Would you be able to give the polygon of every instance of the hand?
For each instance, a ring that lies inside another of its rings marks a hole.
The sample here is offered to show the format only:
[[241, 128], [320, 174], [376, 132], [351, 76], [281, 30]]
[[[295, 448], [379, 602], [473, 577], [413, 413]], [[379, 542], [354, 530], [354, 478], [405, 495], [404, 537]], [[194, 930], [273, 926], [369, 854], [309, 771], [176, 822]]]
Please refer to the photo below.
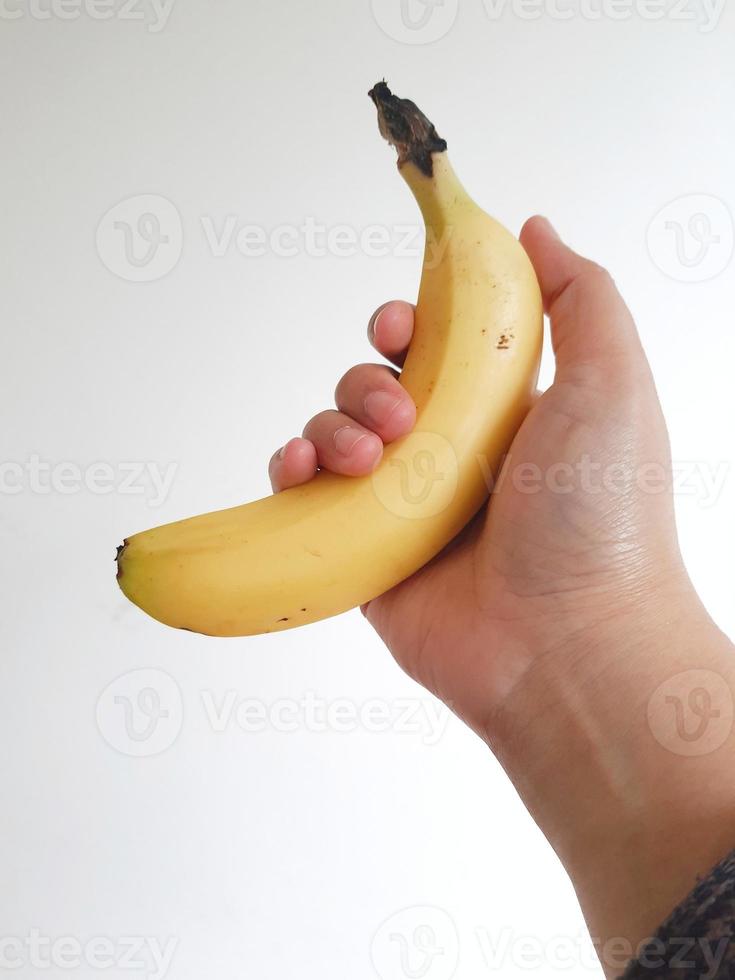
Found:
[[[735, 692], [732, 647], [709, 619], [688, 579], [678, 547], [671, 490], [669, 441], [653, 379], [632, 318], [608, 273], [565, 246], [545, 218], [527, 222], [520, 237], [535, 267], [550, 320], [556, 367], [553, 385], [539, 397], [517, 434], [489, 504], [444, 553], [397, 587], [366, 605], [365, 614], [405, 670], [444, 701], [490, 744], [571, 875], [594, 937], [623, 939], [633, 949], [735, 841], [728, 814], [735, 808], [735, 791], [730, 790], [728, 754], [683, 761], [657, 744], [646, 724], [646, 703], [660, 682], [692, 666], [716, 671]], [[320, 467], [348, 475], [368, 474], [380, 461], [383, 445], [411, 431], [416, 410], [392, 368], [371, 364], [351, 368], [336, 388], [337, 410], [320, 413], [270, 460], [270, 475], [275, 492], [310, 480]], [[412, 335], [413, 307], [395, 301], [380, 308], [369, 323], [369, 338], [378, 351], [400, 368]], [[623, 971], [619, 961], [603, 962], [611, 976]], [[733, 749], [732, 736], [721, 751]]]
[[[504, 702], [543, 655], [561, 651], [582, 633], [596, 632], [606, 623], [638, 619], [640, 600], [655, 586], [657, 593], [677, 593], [688, 585], [677, 546], [671, 498], [667, 491], [670, 468], [668, 439], [652, 378], [630, 315], [607, 272], [569, 250], [543, 219], [532, 219], [520, 237], [535, 266], [551, 321], [557, 364], [554, 385], [540, 397], [516, 437], [490, 507], [443, 556], [367, 606], [367, 616], [406, 671], [450, 705], [482, 736], [492, 740], [501, 721]], [[319, 466], [348, 476], [369, 473], [380, 460], [383, 444], [408, 433], [416, 419], [413, 404], [391, 369], [376, 364], [353, 367], [336, 386], [337, 411], [326, 411], [309, 421], [301, 438], [290, 441], [270, 462], [273, 489], [280, 490], [311, 479]], [[369, 338], [376, 348], [400, 368], [413, 329], [413, 307], [396, 301], [380, 308], [369, 324]], [[636, 481], [657, 476], [659, 493], [644, 493]]]

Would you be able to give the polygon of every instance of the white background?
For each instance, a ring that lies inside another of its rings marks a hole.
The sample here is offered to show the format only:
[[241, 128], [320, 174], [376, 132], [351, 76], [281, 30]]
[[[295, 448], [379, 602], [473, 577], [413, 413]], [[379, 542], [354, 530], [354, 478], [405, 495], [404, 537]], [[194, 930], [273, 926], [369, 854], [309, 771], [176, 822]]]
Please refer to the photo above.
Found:
[[[163, 13], [146, 0], [127, 8], [5, 0], [0, 18], [2, 133], [2, 416], [0, 728], [3, 796], [0, 812], [0, 934], [25, 964], [13, 975], [98, 977], [102, 972], [84, 951], [72, 971], [75, 945], [108, 936], [115, 950], [106, 977], [157, 976], [149, 956], [131, 973], [119, 952], [127, 936], [174, 946], [171, 980], [316, 977], [449, 979], [458, 956], [456, 977], [600, 977], [577, 946], [584, 926], [565, 875], [496, 764], [478, 740], [400, 673], [358, 612], [291, 633], [252, 639], [216, 640], [167, 630], [124, 601], [114, 581], [113, 549], [128, 532], [266, 494], [269, 455], [330, 400], [335, 381], [350, 364], [371, 358], [364, 336], [368, 315], [385, 298], [415, 296], [421, 259], [394, 246], [398, 227], [417, 224], [417, 211], [378, 132], [366, 89], [381, 77], [423, 106], [448, 142], [455, 167], [477, 200], [516, 232], [530, 213], [545, 212], [576, 247], [609, 266], [634, 310], [659, 383], [677, 460], [691, 475], [677, 502], [683, 546], [695, 582], [722, 628], [735, 633], [731, 568], [735, 510], [732, 425], [733, 283], [735, 9], [713, 19], [703, 3], [636, 5], [559, 2], [559, 9], [451, 0], [431, 11], [414, 0], [404, 24], [398, 1], [177, 0]], [[307, 218], [324, 228], [383, 226], [393, 243], [384, 255], [319, 253], [301, 239], [288, 258], [269, 244], [261, 258], [211, 246], [229, 216], [240, 226], [299, 228]], [[308, 694], [320, 705], [380, 700], [393, 722], [318, 725], [301, 718], [292, 732], [269, 709], [281, 698], [294, 707]], [[126, 491], [120, 466], [174, 467], [174, 482], [162, 501], [145, 482]], [[149, 264], [135, 221], [149, 207], [139, 196], [156, 194], [164, 242]], [[256, 732], [225, 716], [218, 732], [211, 709], [251, 699], [271, 713]], [[145, 687], [159, 695], [164, 717], [152, 739], [130, 740], [123, 724], [125, 705], [134, 710], [132, 731], [146, 732]], [[19, 947], [33, 931], [70, 944], [48, 969]], [[102, 461], [112, 473], [111, 492], [100, 493], [89, 467]], [[725, 480], [713, 503], [701, 474]], [[401, 943], [412, 949], [407, 971], [400, 966]], [[122, 249], [127, 222], [137, 253]], [[486, 944], [502, 946], [489, 965]]]

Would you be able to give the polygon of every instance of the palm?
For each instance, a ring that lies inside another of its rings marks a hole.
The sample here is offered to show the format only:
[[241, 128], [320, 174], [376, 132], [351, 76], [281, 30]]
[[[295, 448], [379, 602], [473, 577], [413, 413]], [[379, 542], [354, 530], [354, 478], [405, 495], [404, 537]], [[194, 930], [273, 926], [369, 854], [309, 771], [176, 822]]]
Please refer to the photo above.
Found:
[[640, 503], [632, 492], [637, 465], [656, 460], [667, 466], [667, 448], [652, 386], [647, 388], [650, 434], [630, 441], [641, 405], [629, 395], [628, 385], [619, 379], [615, 390], [605, 393], [592, 386], [556, 382], [537, 402], [516, 436], [490, 503], [447, 552], [395, 589], [371, 603], [368, 615], [405, 671], [457, 709], [474, 728], [484, 728], [485, 719], [528, 667], [535, 653], [551, 642], [557, 622], [573, 609], [588, 615], [590, 626], [602, 612], [602, 598], [623, 591], [632, 571], [646, 565], [649, 550], [641, 545], [659, 525], [662, 539], [671, 535], [671, 514], [657, 496]]

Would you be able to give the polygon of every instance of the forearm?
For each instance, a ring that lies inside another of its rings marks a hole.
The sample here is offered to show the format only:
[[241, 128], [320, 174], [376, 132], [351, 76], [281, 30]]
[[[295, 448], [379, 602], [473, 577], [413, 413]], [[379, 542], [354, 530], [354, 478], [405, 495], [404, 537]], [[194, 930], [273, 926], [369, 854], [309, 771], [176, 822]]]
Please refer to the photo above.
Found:
[[632, 951], [655, 930], [702, 876], [735, 845], [735, 784], [733, 716], [735, 697], [735, 650], [692, 595], [607, 624], [538, 659], [533, 670], [494, 717], [488, 738], [530, 811], [563, 862], [575, 886], [593, 938], [598, 941], [608, 976], [622, 974], [627, 948]]

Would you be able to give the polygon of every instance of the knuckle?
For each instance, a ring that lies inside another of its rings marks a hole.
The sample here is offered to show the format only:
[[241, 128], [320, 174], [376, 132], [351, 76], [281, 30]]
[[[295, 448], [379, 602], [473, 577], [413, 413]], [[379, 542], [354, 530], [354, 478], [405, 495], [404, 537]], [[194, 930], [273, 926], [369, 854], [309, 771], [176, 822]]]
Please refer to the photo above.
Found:
[[330, 423], [331, 417], [337, 414], [332, 410], [326, 410], [313, 416], [307, 423], [303, 431], [303, 438], [309, 438], [311, 434], [317, 433]]
[[609, 285], [614, 285], [614, 280], [609, 270], [604, 266], [592, 260], [588, 260], [587, 274], [590, 278], [602, 283]]
[[382, 365], [368, 363], [361, 363], [350, 368], [339, 381], [335, 389], [335, 400], [339, 407], [352, 392], [368, 387], [372, 379], [377, 379], [378, 373], [383, 371]]
[[363, 380], [365, 375], [373, 366], [366, 363], [361, 363], [351, 367], [341, 378], [338, 386], [346, 386], [353, 382]]

